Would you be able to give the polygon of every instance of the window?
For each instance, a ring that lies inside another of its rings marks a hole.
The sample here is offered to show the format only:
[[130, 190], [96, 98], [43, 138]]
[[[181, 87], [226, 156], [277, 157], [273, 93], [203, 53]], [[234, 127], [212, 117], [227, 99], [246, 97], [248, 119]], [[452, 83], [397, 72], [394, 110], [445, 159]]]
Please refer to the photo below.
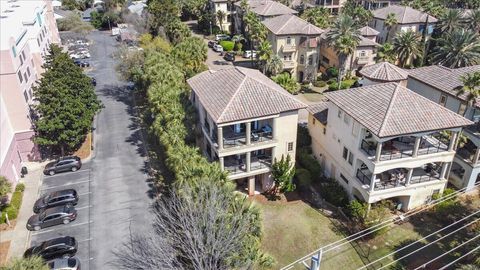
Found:
[[341, 118], [342, 116], [342, 112], [340, 108], [338, 111], [338, 118]]
[[343, 152], [342, 157], [346, 160], [347, 160], [349, 151], [348, 150], [345, 146], [343, 149]]
[[305, 61], [305, 59], [303, 58], [305, 58], [303, 54], [300, 56], [300, 64], [302, 64], [303, 65]]
[[466, 104], [461, 104], [459, 109], [458, 114], [463, 115], [464, 115], [464, 114], [466, 110]]
[[365, 57], [366, 56], [366, 52], [365, 51], [361, 51], [360, 54], [361, 57]]
[[24, 61], [24, 60], [22, 56], [23, 55], [19, 55], [20, 62], [20, 66], [22, 66]]
[[352, 152], [349, 152], [348, 159], [348, 163], [351, 165], [353, 165], [353, 160], [354, 158]]
[[22, 51], [22, 53], [21, 53], [23, 57], [23, 59], [26, 59], [25, 52], [26, 51]]
[[22, 71], [18, 71], [18, 73], [17, 74], [20, 81], [21, 84], [23, 82], [23, 78], [21, 72]]
[[27, 67], [27, 72], [29, 78], [31, 75], [31, 73], [29, 67]]
[[38, 37], [37, 39], [37, 43], [40, 48], [40, 41]]
[[26, 71], [24, 74], [25, 81], [27, 82], [28, 81], [28, 77]]
[[327, 64], [329, 64], [329, 62], [330, 62], [328, 58], [324, 56], [322, 56], [322, 62], [323, 62]]
[[287, 45], [291, 45], [291, 37], [287, 37], [286, 42]]
[[312, 124], [315, 125], [316, 121], [316, 120], [313, 116], [312, 120]]
[[345, 176], [341, 173], [340, 172], [340, 177], [344, 182], [348, 184], [349, 182]]
[[25, 101], [28, 102], [29, 98], [28, 97], [27, 91], [24, 91], [23, 93]]
[[314, 59], [313, 60], [313, 55], [310, 55], [308, 58], [308, 65], [313, 65]]
[[439, 104], [443, 106], [447, 105], [446, 104], [447, 98], [447, 96], [442, 94], [440, 97], [440, 99]]
[[325, 136], [326, 132], [326, 128], [323, 128], [323, 133]]
[[287, 151], [289, 152], [293, 151], [293, 142], [289, 142], [287, 146]]
[[15, 46], [12, 46], [12, 52], [15, 58], [17, 55]]
[[345, 114], [344, 115], [344, 123], [346, 123], [348, 125], [350, 121], [351, 117], [349, 115]]

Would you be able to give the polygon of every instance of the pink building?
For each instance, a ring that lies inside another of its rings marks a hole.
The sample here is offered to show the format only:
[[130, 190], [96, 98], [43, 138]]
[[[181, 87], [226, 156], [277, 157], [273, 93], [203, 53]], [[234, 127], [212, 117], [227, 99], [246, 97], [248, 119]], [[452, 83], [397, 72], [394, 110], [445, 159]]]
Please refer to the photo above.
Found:
[[30, 119], [30, 106], [33, 102], [32, 86], [40, 76], [42, 71], [43, 58], [47, 52], [50, 43], [59, 43], [60, 39], [53, 14], [51, 1], [41, 0], [9, 0], [0, 2], [0, 53], [0, 166], [0, 174], [6, 177], [13, 182], [18, 181], [20, 173], [22, 162], [38, 160], [39, 156], [38, 150], [32, 140], [34, 133]]

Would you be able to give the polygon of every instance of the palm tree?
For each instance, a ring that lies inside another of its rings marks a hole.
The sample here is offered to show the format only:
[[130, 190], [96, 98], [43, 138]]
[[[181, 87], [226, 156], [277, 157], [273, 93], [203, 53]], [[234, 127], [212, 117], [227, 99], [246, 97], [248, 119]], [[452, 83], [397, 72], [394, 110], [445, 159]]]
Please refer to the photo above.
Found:
[[33, 257], [23, 258], [17, 258], [12, 260], [6, 267], [1, 269], [12, 270], [46, 270], [50, 269], [42, 258], [37, 256], [31, 256]]
[[[254, 45], [254, 43], [259, 43], [265, 39], [267, 35], [267, 31], [265, 26], [263, 25], [254, 12], [250, 11], [247, 11], [243, 19], [245, 24], [245, 30], [247, 33], [249, 38], [250, 44], [250, 48], [253, 52]], [[253, 53], [251, 55], [251, 61], [253, 67]]]
[[465, 74], [466, 75], [460, 77], [460, 81], [461, 81], [463, 85], [456, 88], [457, 92], [457, 96], [466, 94], [466, 97], [468, 104], [469, 107], [472, 107], [475, 102], [479, 97], [480, 99], [480, 72], [476, 71], [478, 72], [469, 73]]
[[479, 31], [480, 33], [480, 9], [474, 9], [476, 10], [471, 10], [471, 12], [465, 21], [470, 30], [471, 30], [478, 33]]
[[301, 18], [314, 25], [320, 28], [328, 28], [330, 24], [329, 18], [330, 14], [328, 10], [324, 7], [318, 6], [319, 7], [310, 8], [304, 11], [304, 12], [301, 16]]
[[377, 52], [376, 61], [379, 62], [383, 62], [385, 61], [390, 63], [395, 64], [397, 57], [396, 52], [394, 46], [390, 43], [385, 43], [379, 47]]
[[226, 16], [226, 13], [224, 11], [220, 10], [218, 10], [216, 14], [217, 19], [219, 23], [221, 31], [223, 32], [223, 22]]
[[298, 92], [300, 89], [300, 84], [293, 78], [292, 78], [290, 74], [286, 72], [280, 74], [273, 77], [272, 78], [273, 82], [274, 81], [285, 89], [292, 94]]
[[262, 66], [262, 71], [265, 75], [266, 71], [266, 63], [270, 61], [272, 57], [273, 53], [271, 44], [267, 41], [263, 41], [259, 44], [258, 51], [258, 57], [260, 61], [260, 66]]
[[433, 64], [438, 64], [452, 68], [462, 67], [480, 64], [480, 38], [478, 34], [469, 30], [461, 29], [457, 29], [445, 34], [440, 38], [438, 40], [438, 45], [432, 53], [431, 55]]
[[266, 70], [270, 75], [274, 76], [281, 72], [283, 69], [283, 62], [281, 58], [277, 55], [274, 55], [266, 64]]
[[235, 42], [234, 48], [235, 47], [237, 51], [241, 51], [242, 47], [242, 45], [241, 41], [243, 41], [246, 39], [242, 36], [244, 35], [237, 34], [232, 37], [232, 41]]
[[387, 33], [386, 37], [385, 42], [388, 42], [389, 35], [392, 27], [397, 24], [398, 24], [398, 19], [397, 21], [395, 13], [389, 13], [386, 18], [384, 24], [387, 29]]
[[[331, 45], [339, 55], [339, 59], [340, 71], [338, 77], [339, 82], [341, 81], [343, 74], [342, 69], [345, 70], [346, 61], [349, 56], [353, 55], [357, 46], [358, 46], [361, 40], [361, 34], [359, 30], [351, 16], [342, 15], [338, 17], [333, 26], [326, 34], [326, 40], [330, 47]], [[350, 68], [352, 70], [353, 58], [352, 56], [350, 63]]]
[[463, 27], [462, 26], [462, 13], [460, 10], [456, 9], [448, 9], [445, 14], [441, 17], [437, 24], [437, 27], [440, 31], [442, 33], [450, 32], [455, 29]]
[[416, 59], [422, 56], [422, 49], [423, 47], [421, 41], [421, 36], [411, 30], [403, 32], [399, 32], [394, 38], [393, 43], [394, 48], [397, 53], [400, 64], [401, 67], [405, 67], [410, 61], [410, 59]]
[[469, 265], [463, 265], [456, 269], [461, 270], [480, 270], [480, 267], [472, 264], [467, 264]]

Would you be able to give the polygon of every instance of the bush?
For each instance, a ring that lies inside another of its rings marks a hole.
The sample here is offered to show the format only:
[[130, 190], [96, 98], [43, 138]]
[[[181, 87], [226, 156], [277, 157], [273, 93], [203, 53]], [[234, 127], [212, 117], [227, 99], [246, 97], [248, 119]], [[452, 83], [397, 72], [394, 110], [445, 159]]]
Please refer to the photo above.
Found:
[[341, 89], [346, 89], [350, 88], [355, 84], [356, 80], [354, 79], [348, 79], [350, 80], [345, 80], [341, 82]]
[[338, 84], [336, 82], [332, 82], [334, 83], [329, 84], [328, 89], [330, 91], [334, 91], [338, 90]]
[[295, 176], [296, 182], [298, 187], [302, 190], [306, 191], [309, 185], [310, 187], [312, 180], [311, 174], [307, 169], [299, 168], [296, 171]]
[[2, 176], [0, 176], [0, 197], [2, 197], [6, 195], [11, 192], [11, 184], [6, 177]]
[[[8, 214], [9, 220], [12, 220], [17, 218], [19, 209], [20, 209], [22, 201], [23, 193], [23, 191], [15, 191], [12, 196], [10, 203], [10, 204], [1, 211], [2, 213], [0, 217], [0, 224], [6, 222], [6, 215], [4, 214]], [[21, 190], [23, 184], [19, 184]]]
[[18, 183], [15, 189], [15, 191], [24, 192], [25, 188], [25, 185], [23, 183], [19, 183], [19, 185]]
[[326, 76], [329, 78], [333, 78], [337, 77], [339, 73], [338, 74], [338, 69], [335, 67], [331, 67], [326, 70]]
[[348, 205], [349, 201], [348, 195], [344, 188], [334, 179], [328, 179], [324, 184], [323, 182], [320, 192], [322, 197], [328, 202], [336, 206], [341, 207], [345, 207]]
[[299, 154], [298, 161], [301, 167], [302, 167], [309, 171], [312, 177], [315, 181], [321, 180], [322, 175], [323, 175], [321, 166], [320, 165], [316, 159], [306, 151], [302, 150], [303, 151], [299, 151]]
[[297, 129], [297, 149], [298, 149], [311, 146], [312, 139], [310, 135], [307, 127], [299, 125]]
[[330, 84], [338, 82], [337, 81], [337, 79], [335, 78], [331, 78], [327, 80], [327, 84]]
[[325, 87], [327, 84], [328, 83], [322, 80], [318, 80], [316, 81], [312, 84], [316, 87]]
[[23, 193], [19, 191], [17, 191], [13, 193], [10, 203], [10, 206], [12, 206], [18, 209], [20, 209], [20, 208], [22, 201]]
[[368, 207], [366, 203], [358, 201], [359, 200], [352, 200], [347, 206], [347, 213], [350, 217], [356, 221], [360, 222], [364, 222], [363, 221], [366, 215]]
[[224, 40], [220, 42], [220, 44], [223, 48], [224, 51], [232, 51], [234, 49], [235, 43], [232, 41], [231, 41]]

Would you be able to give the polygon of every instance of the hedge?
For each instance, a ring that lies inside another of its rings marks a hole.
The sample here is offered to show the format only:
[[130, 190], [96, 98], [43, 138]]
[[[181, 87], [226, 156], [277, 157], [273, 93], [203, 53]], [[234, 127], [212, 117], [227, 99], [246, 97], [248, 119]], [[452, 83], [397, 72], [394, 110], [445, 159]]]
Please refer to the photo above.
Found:
[[325, 87], [327, 84], [328, 83], [322, 80], [318, 80], [320, 81], [316, 81], [312, 84], [316, 87]]
[[321, 180], [322, 174], [322, 169], [320, 165], [317, 160], [304, 149], [303, 148], [300, 152], [299, 150], [298, 161], [299, 165], [309, 171], [312, 177], [315, 181], [320, 180]]
[[8, 214], [9, 220], [12, 220], [17, 218], [20, 207], [21, 207], [23, 195], [24, 185], [22, 184], [18, 184], [16, 190], [13, 194], [9, 205], [3, 209], [1, 210], [2, 214], [0, 218], [0, 223], [5, 223], [6, 221], [6, 213]]
[[312, 180], [311, 173], [306, 169], [302, 168], [298, 168], [295, 173], [295, 177], [297, 185], [301, 190], [306, 190], [311, 184]]
[[236, 42], [224, 40], [222, 41], [220, 41], [220, 45], [222, 46], [224, 51], [232, 51], [234, 49], [235, 43]]
[[327, 180], [324, 184], [323, 182], [320, 192], [322, 197], [328, 202], [336, 206], [341, 207], [346, 207], [349, 203], [349, 198], [347, 193], [343, 187], [334, 179], [327, 179]]

